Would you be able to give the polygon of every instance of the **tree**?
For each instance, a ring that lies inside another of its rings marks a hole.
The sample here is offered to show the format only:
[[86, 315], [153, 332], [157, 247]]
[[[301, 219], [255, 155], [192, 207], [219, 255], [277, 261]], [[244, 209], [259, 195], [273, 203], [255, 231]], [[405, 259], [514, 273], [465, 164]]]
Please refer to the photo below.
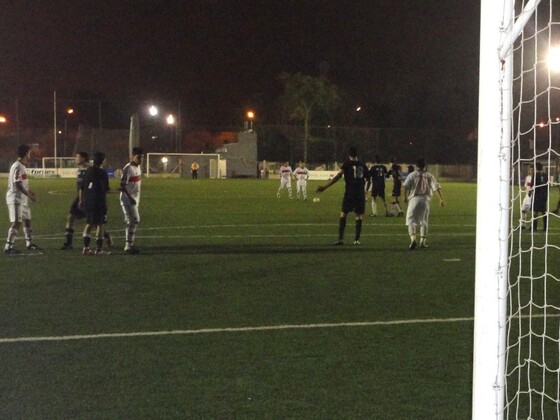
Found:
[[326, 114], [332, 111], [336, 106], [340, 99], [338, 88], [323, 77], [315, 77], [299, 73], [293, 74], [283, 73], [280, 77], [284, 85], [283, 103], [289, 114], [289, 119], [303, 122], [304, 129], [303, 150], [303, 161], [307, 161], [309, 139], [310, 139], [309, 129], [311, 120], [321, 113]]

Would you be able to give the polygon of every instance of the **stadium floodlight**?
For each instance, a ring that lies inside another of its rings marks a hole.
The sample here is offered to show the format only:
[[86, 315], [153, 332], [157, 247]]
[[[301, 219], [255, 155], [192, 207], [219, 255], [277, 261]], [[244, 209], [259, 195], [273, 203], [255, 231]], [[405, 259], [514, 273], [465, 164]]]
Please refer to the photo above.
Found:
[[151, 105], [149, 108], [149, 114], [153, 117], [157, 116], [159, 112], [158, 108], [154, 105]]
[[4, 116], [0, 116], [0, 124], [6, 124], [7, 122], [7, 118]]
[[171, 114], [169, 114], [166, 119], [167, 124], [170, 125], [174, 125], [175, 123], [175, 117]]
[[549, 48], [548, 56], [547, 60], [549, 69], [554, 72], [560, 72], [560, 47], [557, 46]]

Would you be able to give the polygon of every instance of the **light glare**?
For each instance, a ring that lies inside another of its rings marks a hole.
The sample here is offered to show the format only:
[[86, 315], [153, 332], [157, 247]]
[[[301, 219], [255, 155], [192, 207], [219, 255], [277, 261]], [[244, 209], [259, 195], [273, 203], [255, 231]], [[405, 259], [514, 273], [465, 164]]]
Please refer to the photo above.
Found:
[[159, 112], [158, 108], [155, 106], [153, 105], [149, 107], [149, 114], [153, 117], [157, 116]]
[[560, 47], [553, 47], [549, 49], [548, 60], [548, 65], [550, 70], [556, 72], [560, 72]]
[[175, 117], [171, 114], [167, 116], [166, 120], [168, 125], [172, 125], [175, 124]]

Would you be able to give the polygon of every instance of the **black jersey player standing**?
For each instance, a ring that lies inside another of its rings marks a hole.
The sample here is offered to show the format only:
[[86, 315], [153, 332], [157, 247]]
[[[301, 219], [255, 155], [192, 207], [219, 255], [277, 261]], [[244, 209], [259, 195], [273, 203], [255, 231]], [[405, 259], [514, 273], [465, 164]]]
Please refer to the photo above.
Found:
[[548, 210], [548, 175], [543, 169], [543, 164], [540, 162], [536, 162], [536, 171], [533, 180], [533, 203], [532, 207], [533, 213], [533, 231], [536, 232], [538, 227], [539, 213], [542, 214], [543, 226], [545, 232], [547, 230], [548, 220], [547, 214]]
[[[106, 196], [109, 191], [109, 183], [108, 176], [102, 166], [105, 161], [105, 153], [97, 152], [94, 156], [93, 166], [86, 171], [83, 181], [82, 186], [84, 201], [84, 206], [87, 223], [85, 227], [83, 235], [84, 247], [82, 253], [84, 255], [90, 255], [94, 253], [100, 255], [106, 253], [102, 250], [103, 242], [104, 226], [107, 221], [107, 201]], [[95, 252], [90, 251], [91, 232], [94, 227], [96, 228], [96, 248]]]
[[389, 216], [385, 195], [385, 181], [388, 176], [388, 171], [386, 166], [381, 163], [381, 159], [379, 156], [375, 156], [375, 164], [370, 169], [371, 182], [372, 186], [371, 191], [372, 200], [371, 204], [372, 212], [371, 216], [374, 217], [378, 215], [377, 209], [377, 205], [376, 201], [378, 197], [380, 198], [383, 203], [385, 210], [386, 216]]
[[325, 185], [317, 188], [317, 192], [321, 193], [337, 182], [341, 178], [344, 176], [345, 182], [345, 190], [339, 222], [339, 236], [334, 245], [343, 245], [347, 214], [351, 212], [355, 212], [355, 237], [354, 244], [359, 246], [366, 199], [365, 192], [365, 184], [370, 175], [367, 166], [358, 160], [356, 147], [349, 148], [348, 160], [344, 163], [338, 173]]
[[[73, 248], [74, 225], [75, 221], [84, 218], [85, 214], [83, 206], [83, 192], [82, 188], [83, 184], [83, 180], [87, 170], [90, 167], [89, 162], [89, 157], [88, 153], [83, 151], [77, 153], [75, 156], [75, 163], [77, 167], [77, 176], [76, 181], [77, 195], [70, 207], [66, 222], [65, 231], [65, 241], [61, 248], [63, 250], [69, 250]], [[104, 236], [108, 246], [112, 245], [112, 239], [109, 233], [105, 231]]]
[[393, 180], [392, 202], [391, 202], [393, 209], [397, 211], [397, 216], [403, 216], [404, 214], [400, 205], [399, 198], [401, 195], [403, 178], [402, 173], [401, 165], [396, 163], [396, 158], [392, 157], [390, 160], [391, 164], [390, 175], [392, 176]]

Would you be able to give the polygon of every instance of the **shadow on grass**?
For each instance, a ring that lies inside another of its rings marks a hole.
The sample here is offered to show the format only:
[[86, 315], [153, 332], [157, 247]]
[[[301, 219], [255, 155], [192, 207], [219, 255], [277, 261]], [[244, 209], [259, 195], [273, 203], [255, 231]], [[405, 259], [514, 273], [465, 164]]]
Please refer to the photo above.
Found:
[[210, 245], [206, 244], [202, 245], [194, 245], [196, 244], [150, 247], [142, 250], [139, 255], [178, 254], [221, 254], [219, 255], [229, 254], [314, 254], [322, 252], [348, 252], [357, 253], [367, 252], [371, 253], [373, 251], [370, 247], [355, 246], [351, 243], [343, 246], [325, 245], [314, 245], [308, 246], [296, 245], [233, 245], [227, 244]]

